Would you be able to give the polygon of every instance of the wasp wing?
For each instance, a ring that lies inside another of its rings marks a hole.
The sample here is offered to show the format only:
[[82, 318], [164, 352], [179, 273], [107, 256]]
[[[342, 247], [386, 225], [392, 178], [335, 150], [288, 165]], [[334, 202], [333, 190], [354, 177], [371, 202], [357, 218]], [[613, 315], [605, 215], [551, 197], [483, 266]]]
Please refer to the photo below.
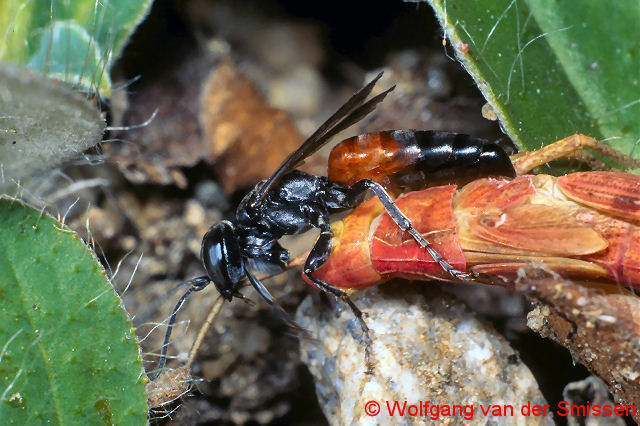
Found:
[[382, 77], [382, 71], [370, 82], [356, 93], [328, 119], [295, 151], [287, 158], [270, 178], [264, 182], [256, 192], [251, 204], [254, 208], [265, 199], [266, 195], [280, 180], [284, 174], [300, 165], [305, 158], [314, 153], [324, 145], [331, 137], [359, 121], [365, 116], [375, 109], [376, 105], [382, 101], [387, 94], [395, 88], [394, 86], [365, 102], [376, 83]]

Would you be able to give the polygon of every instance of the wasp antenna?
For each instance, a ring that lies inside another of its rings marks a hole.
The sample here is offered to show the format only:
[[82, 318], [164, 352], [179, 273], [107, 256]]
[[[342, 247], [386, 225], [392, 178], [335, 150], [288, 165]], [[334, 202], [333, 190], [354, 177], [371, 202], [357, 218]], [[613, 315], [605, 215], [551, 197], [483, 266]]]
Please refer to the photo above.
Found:
[[166, 364], [168, 347], [172, 331], [178, 312], [181, 308], [190, 294], [195, 291], [199, 291], [205, 288], [210, 282], [209, 276], [201, 276], [203, 277], [198, 277], [186, 282], [192, 284], [183, 295], [173, 309], [168, 322], [167, 329], [161, 350], [160, 359], [154, 373], [149, 377], [152, 382], [158, 378]]

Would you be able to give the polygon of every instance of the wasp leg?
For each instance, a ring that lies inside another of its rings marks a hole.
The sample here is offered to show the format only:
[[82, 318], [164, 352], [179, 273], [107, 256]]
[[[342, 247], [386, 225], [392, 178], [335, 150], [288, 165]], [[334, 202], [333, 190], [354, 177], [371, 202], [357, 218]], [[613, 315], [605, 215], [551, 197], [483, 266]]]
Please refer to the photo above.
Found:
[[308, 334], [306, 330], [290, 317], [287, 313], [275, 299], [260, 280], [252, 273], [245, 263], [244, 268], [246, 275], [254, 288], [267, 304], [273, 309], [280, 319], [290, 327], [295, 330], [300, 334], [305, 336]]
[[365, 344], [365, 362], [367, 366], [367, 374], [373, 374], [373, 365], [371, 361], [371, 354], [372, 340], [370, 336], [369, 329], [365, 322], [363, 313], [349, 297], [346, 292], [322, 280], [313, 277], [313, 272], [326, 262], [330, 255], [332, 247], [332, 240], [333, 234], [330, 226], [320, 217], [314, 225], [321, 230], [319, 237], [311, 250], [304, 265], [304, 275], [319, 289], [340, 299], [349, 306], [357, 320], [363, 332]]
[[168, 321], [167, 329], [161, 351], [160, 359], [154, 373], [150, 378], [151, 381], [156, 380], [161, 373], [166, 363], [168, 347], [172, 331], [178, 312], [190, 294], [195, 291], [199, 291], [205, 288], [210, 282], [209, 277], [204, 276], [193, 279], [187, 282], [191, 284], [190, 288], [183, 295], [175, 306]]
[[391, 197], [381, 185], [369, 179], [364, 179], [357, 182], [351, 187], [347, 196], [347, 202], [355, 204], [367, 190], [371, 189], [381, 202], [388, 213], [402, 231], [407, 232], [416, 240], [419, 245], [423, 247], [442, 268], [453, 277], [459, 280], [466, 281], [473, 281], [473, 275], [457, 270], [444, 260], [442, 257], [420, 233], [413, 228], [411, 222], [396, 205]]

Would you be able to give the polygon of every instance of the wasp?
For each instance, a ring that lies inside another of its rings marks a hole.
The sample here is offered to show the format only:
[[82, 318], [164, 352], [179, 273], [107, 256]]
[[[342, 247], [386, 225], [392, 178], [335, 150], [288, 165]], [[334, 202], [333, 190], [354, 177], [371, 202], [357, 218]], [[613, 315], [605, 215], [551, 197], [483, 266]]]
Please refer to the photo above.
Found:
[[[640, 163], [587, 136], [575, 134], [539, 150], [516, 155], [512, 159], [517, 178], [478, 178], [464, 185], [442, 185], [409, 192], [394, 201], [396, 206], [407, 214], [417, 232], [421, 233], [453, 268], [471, 274], [477, 282], [511, 286], [519, 270], [528, 264], [537, 263], [561, 275], [581, 280], [640, 288], [640, 176], [616, 171], [596, 171], [572, 173], [558, 177], [543, 174], [527, 175], [534, 167], [565, 156], [586, 146], [614, 159], [626, 168], [637, 168]], [[356, 208], [340, 221], [332, 224], [335, 238], [333, 251], [328, 261], [316, 271], [315, 277], [343, 288], [361, 288], [379, 284], [395, 277], [423, 280], [452, 280], [450, 276], [411, 239], [398, 230], [377, 200], [371, 199]]]
[[[239, 290], [246, 279], [282, 320], [295, 329], [303, 331], [287, 314], [256, 275], [254, 271], [266, 272], [272, 275], [284, 271], [290, 261], [289, 252], [277, 242], [284, 235], [296, 235], [315, 227], [320, 233], [303, 266], [303, 277], [317, 288], [344, 301], [354, 314], [362, 329], [365, 342], [365, 360], [371, 371], [370, 354], [371, 338], [362, 313], [344, 290], [314, 274], [330, 258], [334, 233], [330, 224], [330, 214], [354, 208], [362, 203], [367, 192], [371, 191], [401, 232], [408, 234], [452, 280], [468, 280], [472, 277], [449, 264], [422, 234], [416, 231], [409, 219], [395, 203], [386, 188], [393, 192], [425, 186], [433, 178], [449, 178], [456, 174], [463, 174], [468, 178], [488, 175], [514, 177], [515, 171], [508, 155], [495, 143], [465, 135], [436, 131], [402, 130], [380, 132], [355, 137], [343, 142], [331, 157], [328, 177], [314, 175], [295, 170], [303, 161], [329, 141], [333, 136], [357, 122], [372, 111], [393, 90], [394, 86], [367, 100], [382, 72], [357, 92], [325, 122], [294, 152], [288, 156], [270, 178], [257, 184], [244, 198], [238, 206], [233, 220], [224, 220], [208, 229], [202, 240], [201, 256], [206, 275], [189, 280], [190, 287], [172, 311], [167, 330], [159, 364], [152, 380], [158, 376], [165, 364], [167, 347], [177, 313], [189, 294], [203, 289], [212, 282], [222, 297], [229, 301], [244, 297]], [[380, 184], [382, 176], [388, 181]]]

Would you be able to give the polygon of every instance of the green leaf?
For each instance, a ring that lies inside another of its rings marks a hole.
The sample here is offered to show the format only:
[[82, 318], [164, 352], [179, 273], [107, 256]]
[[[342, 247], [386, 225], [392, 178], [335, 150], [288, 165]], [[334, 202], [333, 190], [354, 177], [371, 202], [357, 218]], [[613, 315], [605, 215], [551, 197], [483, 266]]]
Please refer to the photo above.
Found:
[[640, 141], [640, 106], [640, 2], [633, 0], [606, 2], [599, 0], [485, 0], [473, 1], [429, 0], [459, 60], [471, 74], [486, 98], [495, 110], [506, 133], [523, 148], [534, 149], [577, 132], [605, 140], [620, 151], [639, 157], [635, 147]]
[[0, 4], [0, 60], [12, 62], [22, 65], [29, 65], [32, 69], [81, 87], [83, 90], [109, 97], [111, 89], [109, 71], [112, 64], [119, 56], [129, 36], [146, 15], [153, 0], [105, 0], [101, 1], [87, 0], [3, 0]]
[[3, 198], [0, 202], [0, 418], [3, 424], [146, 424], [146, 399], [141, 358], [135, 334], [118, 298], [97, 261], [74, 233], [50, 217], [15, 200]]
[[[42, 71], [47, 77], [59, 79], [75, 86], [92, 88], [94, 82], [98, 82], [97, 92], [101, 93], [110, 93], [110, 82], [105, 71], [106, 63], [103, 62], [98, 46], [94, 44], [90, 35], [80, 26], [72, 22], [55, 22], [50, 29], [44, 32], [39, 48], [30, 59], [28, 65], [29, 69]], [[83, 52], [83, 55], [78, 55], [73, 52]]]

